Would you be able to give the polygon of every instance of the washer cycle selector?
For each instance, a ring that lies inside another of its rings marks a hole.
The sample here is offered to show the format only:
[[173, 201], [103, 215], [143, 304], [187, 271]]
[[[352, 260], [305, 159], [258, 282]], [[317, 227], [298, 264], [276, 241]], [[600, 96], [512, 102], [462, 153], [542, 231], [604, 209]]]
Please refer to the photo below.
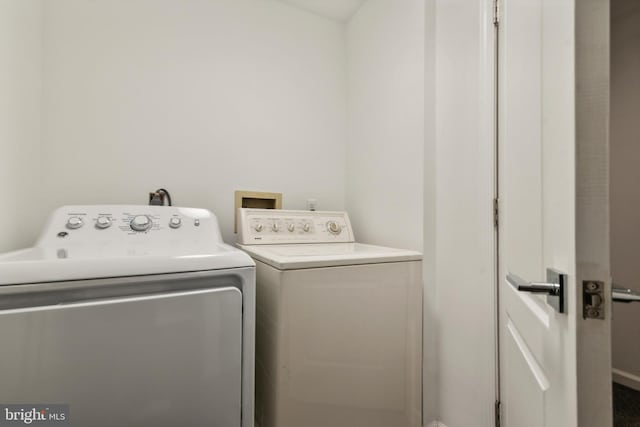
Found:
[[261, 223], [257, 223], [259, 224], [256, 224], [254, 228], [256, 232], [261, 232], [263, 229], [263, 225]]
[[310, 230], [310, 225], [309, 223], [305, 223], [303, 226], [303, 231], [305, 232], [309, 232]]
[[287, 226], [289, 227], [287, 227], [289, 232], [293, 232], [295, 229], [295, 225], [292, 223]]
[[330, 221], [328, 222], [327, 223], [327, 228], [329, 232], [335, 235], [341, 234], [342, 228], [336, 221]]
[[82, 218], [75, 216], [69, 218], [65, 226], [69, 229], [77, 229], [83, 226], [83, 222]]
[[109, 228], [112, 224], [112, 220], [108, 217], [102, 216], [97, 218], [95, 226], [99, 229], [104, 229]]
[[130, 226], [132, 230], [140, 232], [147, 231], [152, 227], [153, 223], [151, 219], [146, 215], [136, 215], [130, 222]]
[[172, 217], [169, 222], [169, 226], [174, 229], [175, 229], [179, 228], [182, 224], [181, 218], [177, 217]]

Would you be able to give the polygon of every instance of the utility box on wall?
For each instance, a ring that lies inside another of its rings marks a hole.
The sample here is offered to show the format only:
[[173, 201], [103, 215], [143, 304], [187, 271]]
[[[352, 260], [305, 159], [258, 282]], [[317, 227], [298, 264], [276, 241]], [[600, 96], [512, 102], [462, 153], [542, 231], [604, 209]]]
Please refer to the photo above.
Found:
[[282, 193], [246, 191], [235, 190], [235, 198], [234, 233], [237, 233], [238, 211], [239, 208], [279, 209], [282, 209]]

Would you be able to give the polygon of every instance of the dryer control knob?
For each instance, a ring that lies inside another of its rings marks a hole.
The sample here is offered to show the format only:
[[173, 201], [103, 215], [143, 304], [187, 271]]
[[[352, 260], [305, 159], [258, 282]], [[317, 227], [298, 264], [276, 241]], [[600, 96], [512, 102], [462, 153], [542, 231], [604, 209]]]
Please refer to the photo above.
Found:
[[179, 228], [182, 224], [181, 218], [177, 217], [172, 217], [169, 222], [169, 226], [174, 229], [175, 229]]
[[256, 232], [261, 232], [263, 229], [263, 225], [259, 223], [257, 224], [256, 224], [254, 228]]
[[295, 226], [292, 222], [291, 224], [289, 224], [287, 228], [289, 232], [293, 232], [295, 230]]
[[275, 232], [278, 232], [280, 230], [280, 226], [276, 223], [274, 222], [272, 226], [272, 230]]
[[337, 222], [333, 221], [329, 221], [328, 223], [327, 221], [327, 228], [329, 232], [335, 235], [341, 234], [342, 228]]
[[97, 218], [95, 226], [99, 229], [104, 229], [109, 228], [112, 224], [112, 220], [108, 217], [102, 216]]
[[146, 215], [138, 215], [133, 218], [130, 223], [130, 226], [132, 230], [140, 232], [149, 230], [153, 224], [152, 220]]
[[303, 226], [303, 231], [305, 232], [309, 232], [310, 230], [310, 225], [309, 223], [305, 223]]
[[77, 229], [83, 226], [83, 222], [82, 218], [75, 216], [69, 218], [65, 226], [69, 229]]

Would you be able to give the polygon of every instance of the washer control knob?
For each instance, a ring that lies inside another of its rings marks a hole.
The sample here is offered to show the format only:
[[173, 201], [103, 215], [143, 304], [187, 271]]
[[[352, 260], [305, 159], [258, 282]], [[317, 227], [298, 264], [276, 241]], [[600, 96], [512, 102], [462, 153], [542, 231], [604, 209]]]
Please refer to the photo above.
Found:
[[290, 223], [287, 228], [289, 232], [294, 232], [295, 228], [295, 225], [292, 223]]
[[305, 223], [303, 226], [303, 231], [305, 232], [309, 232], [310, 230], [310, 225], [309, 223]]
[[341, 234], [342, 228], [336, 221], [330, 221], [328, 222], [327, 223], [327, 228], [329, 232], [335, 235]]
[[272, 226], [272, 230], [275, 232], [278, 232], [280, 229], [280, 227], [278, 223], [274, 222]]
[[256, 232], [261, 232], [263, 229], [263, 224], [259, 223], [257, 224], [256, 224], [254, 228]]
[[104, 216], [100, 216], [102, 217], [98, 217], [95, 224], [96, 228], [100, 229], [104, 229], [108, 228], [112, 225], [112, 221], [111, 218]]
[[172, 217], [169, 222], [170, 229], [171, 228], [175, 229], [179, 228], [182, 224], [182, 222], [181, 218], [177, 217]]
[[65, 226], [69, 229], [77, 229], [83, 226], [84, 222], [83, 222], [82, 218], [75, 216], [69, 218]]
[[135, 231], [141, 232], [149, 230], [153, 224], [152, 220], [146, 215], [137, 215], [131, 220], [130, 225], [131, 229]]

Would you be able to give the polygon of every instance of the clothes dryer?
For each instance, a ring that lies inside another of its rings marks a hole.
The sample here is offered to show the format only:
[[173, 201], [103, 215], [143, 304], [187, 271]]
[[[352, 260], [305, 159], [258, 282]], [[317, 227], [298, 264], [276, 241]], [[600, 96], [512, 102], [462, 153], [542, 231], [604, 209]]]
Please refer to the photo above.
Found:
[[254, 329], [255, 275], [254, 262], [242, 251], [223, 243], [215, 215], [207, 210], [175, 207], [103, 205], [62, 207], [52, 214], [35, 247], [0, 256], [0, 393], [1, 416], [19, 416], [19, 409], [49, 416], [65, 414], [68, 425], [101, 427], [106, 426], [172, 427], [179, 426], [252, 427], [254, 398]]

